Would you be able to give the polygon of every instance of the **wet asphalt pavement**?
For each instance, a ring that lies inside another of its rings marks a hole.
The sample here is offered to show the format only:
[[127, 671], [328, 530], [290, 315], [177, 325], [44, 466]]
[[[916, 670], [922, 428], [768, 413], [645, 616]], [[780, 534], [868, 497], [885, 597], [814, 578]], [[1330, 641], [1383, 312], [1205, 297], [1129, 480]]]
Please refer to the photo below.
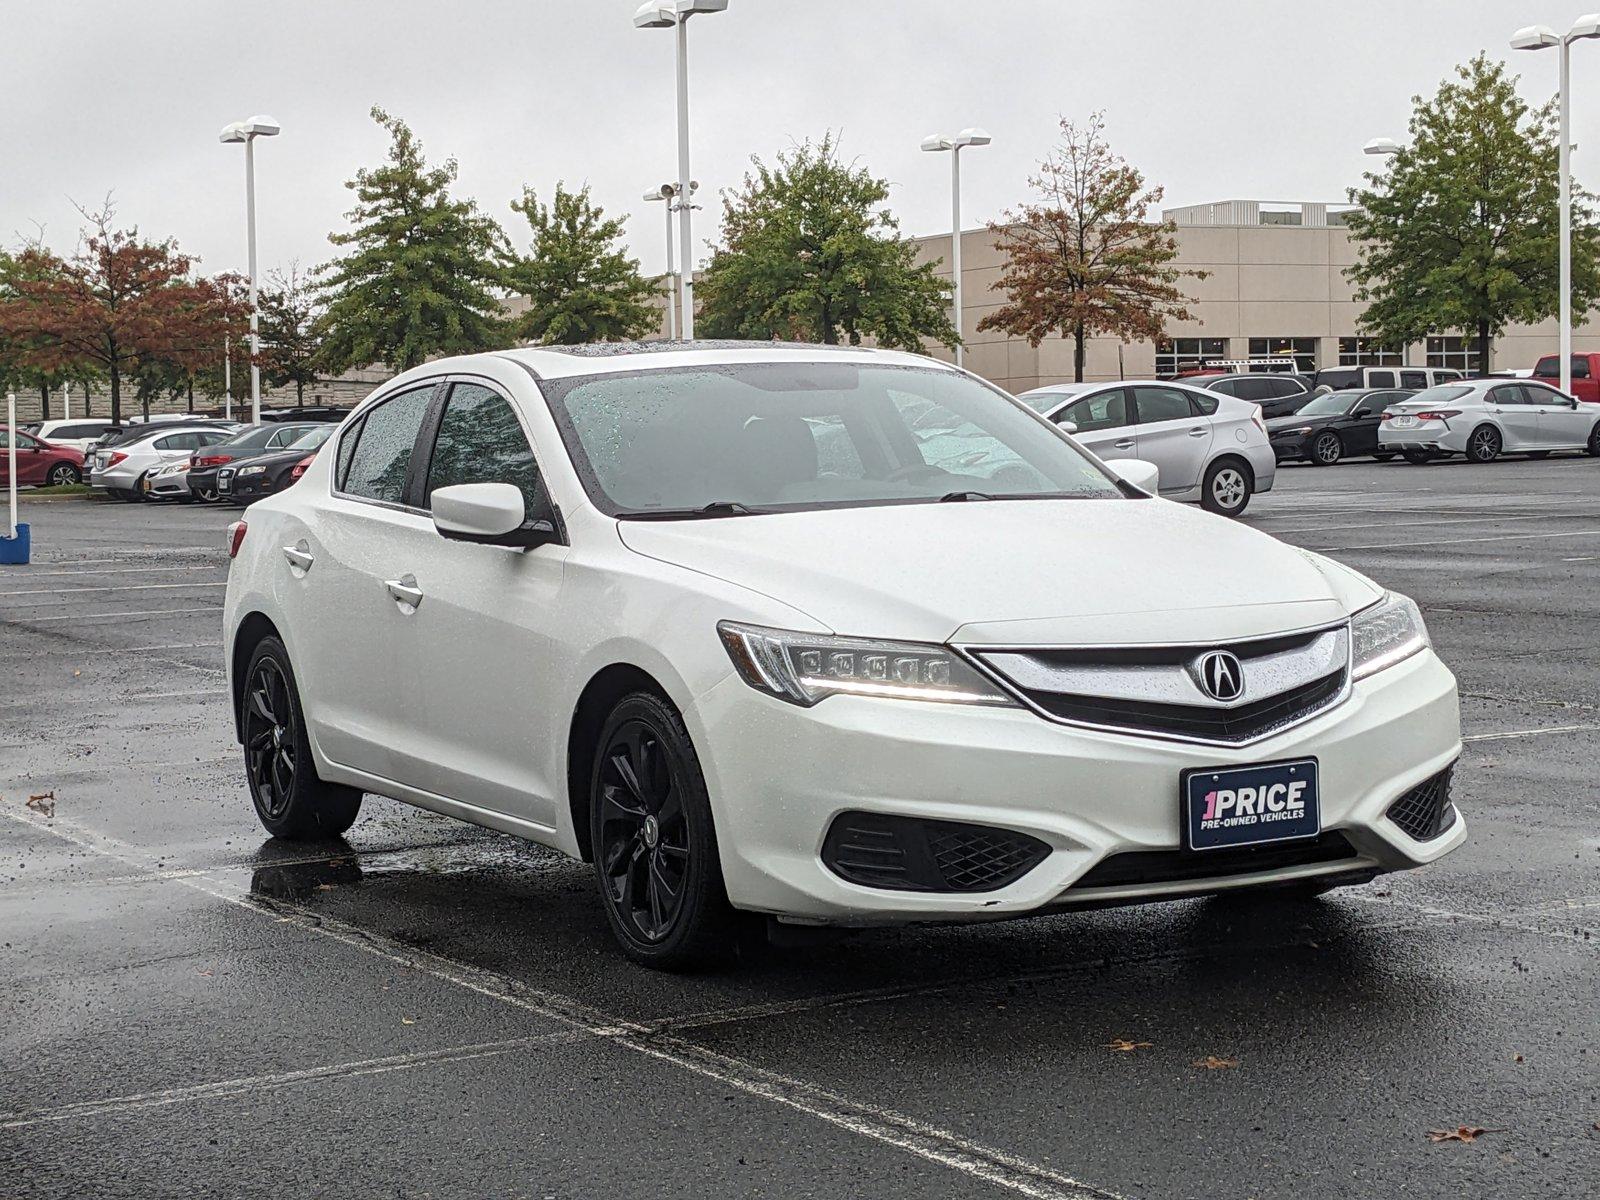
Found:
[[[1600, 460], [1562, 456], [1542, 462], [1285, 468], [1247, 520], [1294, 543], [1321, 550], [1419, 599], [1441, 654], [1460, 676], [1468, 746], [1455, 778], [1471, 840], [1441, 864], [1304, 904], [1199, 900], [979, 927], [870, 932], [834, 946], [784, 950], [711, 976], [662, 976], [630, 966], [612, 950], [587, 870], [527, 844], [371, 797], [344, 844], [277, 846], [256, 825], [230, 729], [219, 650], [226, 510], [68, 501], [23, 505], [35, 539], [33, 565], [0, 569], [0, 1197], [735, 1197], [1586, 1197], [1600, 1190]], [[1492, 1129], [1471, 1143], [1430, 1143], [1426, 1134], [1462, 1126]]]

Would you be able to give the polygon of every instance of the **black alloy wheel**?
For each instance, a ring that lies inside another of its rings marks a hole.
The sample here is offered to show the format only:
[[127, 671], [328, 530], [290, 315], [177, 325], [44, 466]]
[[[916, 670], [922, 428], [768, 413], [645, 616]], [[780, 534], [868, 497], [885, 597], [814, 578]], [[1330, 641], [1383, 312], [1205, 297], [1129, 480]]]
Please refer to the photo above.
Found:
[[1331, 431], [1325, 431], [1316, 437], [1312, 446], [1311, 458], [1315, 465], [1324, 466], [1337, 464], [1343, 454], [1343, 446], [1338, 434]]
[[297, 766], [297, 726], [283, 670], [273, 657], [267, 656], [258, 660], [247, 683], [244, 716], [244, 741], [249, 782], [260, 813], [266, 820], [279, 821], [286, 815], [292, 798]]
[[240, 736], [244, 746], [247, 781], [259, 820], [272, 836], [290, 839], [335, 837], [349, 829], [358, 815], [363, 794], [357, 788], [325, 782], [318, 776], [305, 727], [304, 715], [288, 654], [281, 641], [269, 635], [256, 646], [246, 670], [241, 698]]
[[1467, 451], [1467, 459], [1478, 464], [1487, 464], [1498, 458], [1502, 451], [1503, 443], [1499, 430], [1490, 425], [1482, 425], [1473, 430], [1468, 440]]
[[642, 692], [625, 697], [612, 712], [602, 728], [591, 778], [591, 834], [597, 880], [609, 925], [626, 952], [636, 960], [656, 967], [677, 968], [699, 965], [731, 954], [738, 947], [741, 918], [727, 903], [705, 787], [693, 746], [678, 714], [661, 697]]

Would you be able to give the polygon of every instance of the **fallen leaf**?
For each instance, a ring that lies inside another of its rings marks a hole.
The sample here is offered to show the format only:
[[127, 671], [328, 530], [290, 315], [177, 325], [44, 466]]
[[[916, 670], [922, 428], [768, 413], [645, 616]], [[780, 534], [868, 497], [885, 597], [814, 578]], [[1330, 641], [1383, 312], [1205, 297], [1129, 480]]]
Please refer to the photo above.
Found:
[[74, 670], [72, 675], [76, 678], [81, 676], [81, 670]]
[[1515, 1055], [1514, 1061], [1519, 1064], [1524, 1063], [1525, 1059], [1523, 1055], [1519, 1053]]
[[27, 808], [40, 813], [47, 818], [53, 817], [56, 803], [54, 789], [46, 793], [30, 795], [26, 803]]
[[1469, 1127], [1462, 1125], [1453, 1130], [1429, 1130], [1426, 1135], [1431, 1143], [1456, 1142], [1471, 1143], [1484, 1134], [1498, 1132], [1505, 1132], [1504, 1128]]
[[205, 977], [211, 977], [215, 974], [213, 969], [206, 969], [196, 968], [196, 974]]
[[1137, 1042], [1119, 1038], [1106, 1044], [1106, 1047], [1118, 1052], [1131, 1052], [1146, 1048], [1153, 1048], [1153, 1043], [1146, 1041]]
[[1191, 1065], [1194, 1067], [1208, 1070], [1229, 1069], [1239, 1066], [1239, 1060], [1235, 1058], [1220, 1058], [1211, 1054], [1202, 1059], [1195, 1060]]
[[415, 1021], [410, 1018], [402, 1017], [401, 1020], [403, 1025], [414, 1025]]

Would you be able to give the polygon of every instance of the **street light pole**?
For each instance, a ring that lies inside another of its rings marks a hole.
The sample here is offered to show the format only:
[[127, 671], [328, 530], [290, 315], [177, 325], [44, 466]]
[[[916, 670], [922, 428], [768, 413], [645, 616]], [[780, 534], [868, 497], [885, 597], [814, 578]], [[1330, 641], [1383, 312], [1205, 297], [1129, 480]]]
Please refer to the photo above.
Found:
[[1519, 50], [1540, 50], [1554, 47], [1559, 50], [1559, 149], [1558, 153], [1559, 193], [1559, 258], [1558, 262], [1559, 314], [1559, 385], [1562, 392], [1570, 394], [1572, 385], [1571, 235], [1570, 106], [1570, 54], [1573, 41], [1600, 38], [1600, 13], [1581, 16], [1566, 35], [1558, 35], [1547, 26], [1535, 25], [1518, 30], [1511, 39], [1511, 48]]
[[260, 400], [258, 284], [253, 143], [257, 137], [278, 135], [282, 127], [271, 117], [258, 114], [247, 121], [231, 123], [222, 130], [218, 140], [224, 143], [243, 143], [245, 147], [246, 174], [251, 363], [250, 367], [252, 423], [260, 423]]
[[677, 287], [674, 266], [673, 225], [674, 197], [676, 193], [676, 184], [664, 183], [654, 192], [644, 192], [644, 199], [651, 202], [664, 201], [666, 225], [666, 304], [668, 340], [676, 340], [678, 336], [676, 315]]
[[922, 139], [921, 150], [928, 152], [950, 152], [952, 156], [951, 190], [952, 194], [952, 239], [951, 262], [953, 285], [953, 325], [957, 338], [954, 354], [955, 365], [962, 366], [964, 361], [964, 347], [961, 335], [962, 323], [962, 301], [960, 152], [964, 147], [987, 145], [992, 141], [991, 136], [979, 128], [968, 128], [953, 137], [934, 134]]
[[231, 372], [231, 337], [225, 335], [224, 381], [225, 385], [225, 418], [231, 421], [232, 415]]
[[[1369, 140], [1362, 148], [1365, 155], [1389, 158], [1399, 154], [1403, 148], [1400, 143], [1390, 137], [1380, 137]], [[1409, 366], [1410, 344], [1403, 344], [1402, 349], [1402, 367]], [[1380, 353], [1382, 348], [1380, 344]]]
[[692, 186], [690, 175], [687, 24], [692, 15], [725, 11], [729, 0], [646, 0], [635, 13], [634, 24], [640, 28], [676, 28], [676, 83], [678, 158], [677, 205], [680, 215], [679, 235], [680, 251], [679, 297], [681, 311], [680, 322], [683, 340], [693, 340], [695, 335], [695, 316], [693, 298]]

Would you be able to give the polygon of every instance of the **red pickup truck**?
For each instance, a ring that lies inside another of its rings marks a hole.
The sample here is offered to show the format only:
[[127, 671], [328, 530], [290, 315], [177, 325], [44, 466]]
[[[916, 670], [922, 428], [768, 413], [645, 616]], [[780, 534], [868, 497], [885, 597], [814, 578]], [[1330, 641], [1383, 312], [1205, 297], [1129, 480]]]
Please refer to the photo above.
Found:
[[[1574, 353], [1571, 357], [1572, 395], [1580, 401], [1600, 404], [1600, 352]], [[1559, 386], [1560, 365], [1558, 355], [1553, 354], [1540, 357], [1533, 371], [1534, 378], [1549, 382], [1554, 386]]]

